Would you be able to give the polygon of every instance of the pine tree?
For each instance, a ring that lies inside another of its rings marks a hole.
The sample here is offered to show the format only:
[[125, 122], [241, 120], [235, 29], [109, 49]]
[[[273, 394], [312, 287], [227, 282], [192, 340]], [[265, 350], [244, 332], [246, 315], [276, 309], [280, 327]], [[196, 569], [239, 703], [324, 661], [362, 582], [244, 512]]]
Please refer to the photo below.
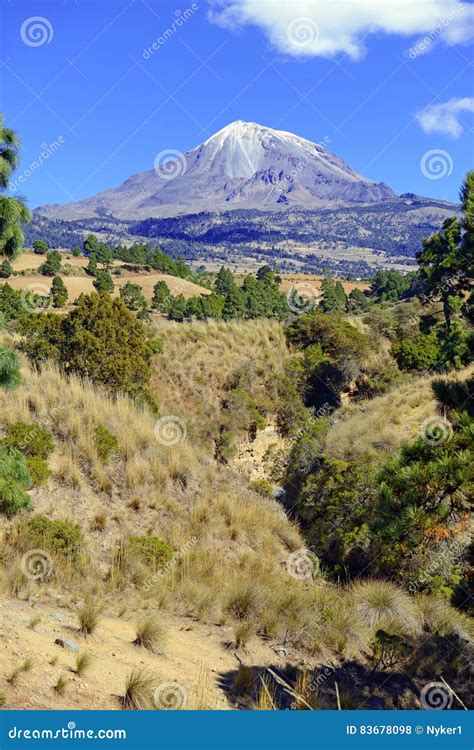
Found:
[[53, 302], [53, 306], [56, 308], [64, 307], [67, 301], [68, 297], [68, 291], [66, 286], [60, 276], [55, 276], [52, 283], [51, 291]]
[[9, 260], [5, 259], [0, 265], [0, 278], [9, 278], [13, 273], [13, 268]]
[[17, 387], [21, 383], [20, 364], [20, 360], [18, 356], [15, 352], [0, 346], [0, 387], [11, 390]]
[[[30, 220], [31, 215], [23, 200], [0, 194], [0, 254], [10, 258], [15, 258], [20, 254], [24, 240], [24, 236], [20, 226]], [[18, 164], [19, 139], [14, 131], [4, 126], [2, 114], [0, 116], [0, 189], [4, 191], [8, 188], [11, 176]]]

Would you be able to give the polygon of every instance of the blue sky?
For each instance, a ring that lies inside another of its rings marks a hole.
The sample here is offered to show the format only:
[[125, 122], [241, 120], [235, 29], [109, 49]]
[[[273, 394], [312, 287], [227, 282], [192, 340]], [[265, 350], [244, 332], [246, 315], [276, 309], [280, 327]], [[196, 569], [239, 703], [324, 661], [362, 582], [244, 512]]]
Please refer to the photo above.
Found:
[[[472, 138], [474, 99], [470, 19], [466, 15], [474, 6], [445, 0], [389, 0], [376, 3], [372, 0], [332, 0], [332, 6], [322, 0], [210, 0], [176, 3], [147, 0], [3, 0], [0, 16], [0, 96], [7, 123], [18, 131], [22, 139], [21, 192], [31, 205], [76, 200], [114, 186], [135, 172], [152, 169], [156, 155], [167, 148], [185, 152], [236, 118], [253, 121], [324, 143], [361, 173], [374, 180], [387, 182], [397, 193], [408, 191], [455, 201], [463, 175], [472, 164]], [[24, 172], [54, 142], [40, 168]]]

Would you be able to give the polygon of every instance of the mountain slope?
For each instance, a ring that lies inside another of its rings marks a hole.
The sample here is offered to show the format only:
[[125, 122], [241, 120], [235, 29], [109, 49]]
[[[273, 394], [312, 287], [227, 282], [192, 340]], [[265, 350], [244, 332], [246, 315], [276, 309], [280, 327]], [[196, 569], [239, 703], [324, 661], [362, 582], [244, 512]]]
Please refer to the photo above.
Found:
[[265, 210], [278, 210], [288, 206], [312, 208], [351, 203], [375, 203], [398, 200], [393, 191], [383, 183], [378, 184], [357, 174], [350, 166], [324, 147], [285, 131], [274, 130], [254, 123], [235, 121], [215, 134], [200, 145], [183, 155], [178, 152], [162, 152], [155, 161], [155, 169], [133, 175], [120, 186], [84, 200], [63, 206], [47, 205], [37, 209], [38, 213], [52, 218], [73, 219], [88, 218], [103, 214], [111, 214], [117, 218], [132, 219], [168, 216], [206, 210], [228, 210], [238, 208], [259, 208]]

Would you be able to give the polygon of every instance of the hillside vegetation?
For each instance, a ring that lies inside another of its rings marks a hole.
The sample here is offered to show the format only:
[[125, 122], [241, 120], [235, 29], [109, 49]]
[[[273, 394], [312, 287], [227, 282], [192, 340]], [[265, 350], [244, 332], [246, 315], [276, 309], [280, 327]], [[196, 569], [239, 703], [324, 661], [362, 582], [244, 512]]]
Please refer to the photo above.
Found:
[[[474, 173], [469, 173], [462, 189], [463, 216], [447, 219], [441, 231], [423, 242], [415, 272], [380, 271], [365, 288], [346, 290], [338, 278], [325, 276], [315, 297], [296, 286], [284, 294], [278, 269], [266, 265], [240, 279], [224, 267], [213, 277], [146, 244], [110, 246], [90, 234], [73, 252], [96, 290], [69, 303], [62, 254], [50, 250], [41, 237], [34, 242], [41, 277], [52, 279], [50, 294], [27, 294], [8, 285], [23, 242], [21, 223], [28, 219], [21, 200], [2, 196], [0, 234], [4, 283], [0, 288], [0, 573], [5, 632], [0, 658], [0, 704], [6, 707], [231, 708], [261, 709], [431, 708], [429, 692], [434, 681], [446, 708], [467, 708], [471, 700], [469, 666], [472, 656], [472, 520], [470, 503], [474, 488], [472, 272], [474, 225]], [[131, 281], [114, 297], [117, 261], [124, 273], [164, 274], [208, 291], [187, 299], [157, 280], [151, 300]], [[15, 163], [15, 138], [7, 132], [5, 138]]]

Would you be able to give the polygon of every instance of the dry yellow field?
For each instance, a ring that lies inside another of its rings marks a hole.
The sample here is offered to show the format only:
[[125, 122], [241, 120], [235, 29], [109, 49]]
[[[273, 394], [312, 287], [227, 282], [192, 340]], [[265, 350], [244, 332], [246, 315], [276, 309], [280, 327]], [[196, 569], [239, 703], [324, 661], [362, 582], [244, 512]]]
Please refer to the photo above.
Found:
[[[47, 256], [36, 254], [32, 252], [22, 252], [21, 256], [13, 261], [12, 264], [14, 271], [19, 272], [31, 269], [36, 269], [45, 262]], [[83, 256], [76, 258], [69, 253], [63, 253], [63, 263], [67, 263], [74, 266], [85, 268], [88, 263], [88, 259]]]
[[[129, 281], [140, 285], [147, 300], [150, 301], [153, 295], [153, 287], [160, 280], [165, 281], [173, 295], [183, 294], [187, 298], [194, 296], [210, 294], [209, 290], [194, 283], [171, 275], [159, 273], [135, 273], [128, 271], [124, 271], [122, 276], [113, 278], [116, 288], [114, 294], [119, 295], [119, 288]], [[33, 272], [45, 261], [45, 256], [35, 254], [31, 252], [23, 252], [21, 256], [12, 263], [15, 272], [20, 272], [32, 269], [33, 273], [23, 276], [13, 276], [8, 279], [7, 283], [16, 290], [23, 289], [45, 296], [49, 293], [53, 279]], [[93, 278], [88, 276], [65, 276], [60, 274], [68, 290], [70, 303], [76, 300], [81, 293], [89, 293], [94, 291]], [[84, 269], [88, 263], [88, 259], [83, 256], [77, 258], [63, 252], [63, 264], [67, 264]], [[118, 267], [122, 265], [120, 261], [114, 261], [114, 266]]]
[[[114, 277], [115, 290], [113, 295], [118, 296], [120, 287], [129, 281], [140, 285], [147, 300], [151, 301], [154, 285], [159, 281], [165, 281], [173, 295], [183, 294], [187, 298], [194, 296], [210, 294], [209, 290], [193, 283], [176, 277], [165, 274], [156, 273], [156, 274], [139, 275], [129, 274], [118, 278]], [[38, 275], [10, 277], [7, 282], [11, 287], [17, 290], [26, 289], [30, 292], [44, 296], [48, 296], [52, 282], [52, 278], [36, 274]], [[63, 276], [62, 278], [68, 290], [69, 296], [68, 302], [72, 302], [78, 298], [81, 293], [90, 293], [94, 291], [93, 278], [88, 276], [80, 277], [73, 277]]]
[[[314, 286], [318, 291], [320, 288], [322, 279], [325, 278], [321, 275], [297, 274], [282, 274], [282, 290], [286, 291], [292, 288], [301, 286], [304, 294], [304, 286]], [[354, 289], [360, 289], [362, 292], [370, 288], [368, 283], [360, 281], [350, 281], [339, 279], [346, 293], [350, 293]]]

